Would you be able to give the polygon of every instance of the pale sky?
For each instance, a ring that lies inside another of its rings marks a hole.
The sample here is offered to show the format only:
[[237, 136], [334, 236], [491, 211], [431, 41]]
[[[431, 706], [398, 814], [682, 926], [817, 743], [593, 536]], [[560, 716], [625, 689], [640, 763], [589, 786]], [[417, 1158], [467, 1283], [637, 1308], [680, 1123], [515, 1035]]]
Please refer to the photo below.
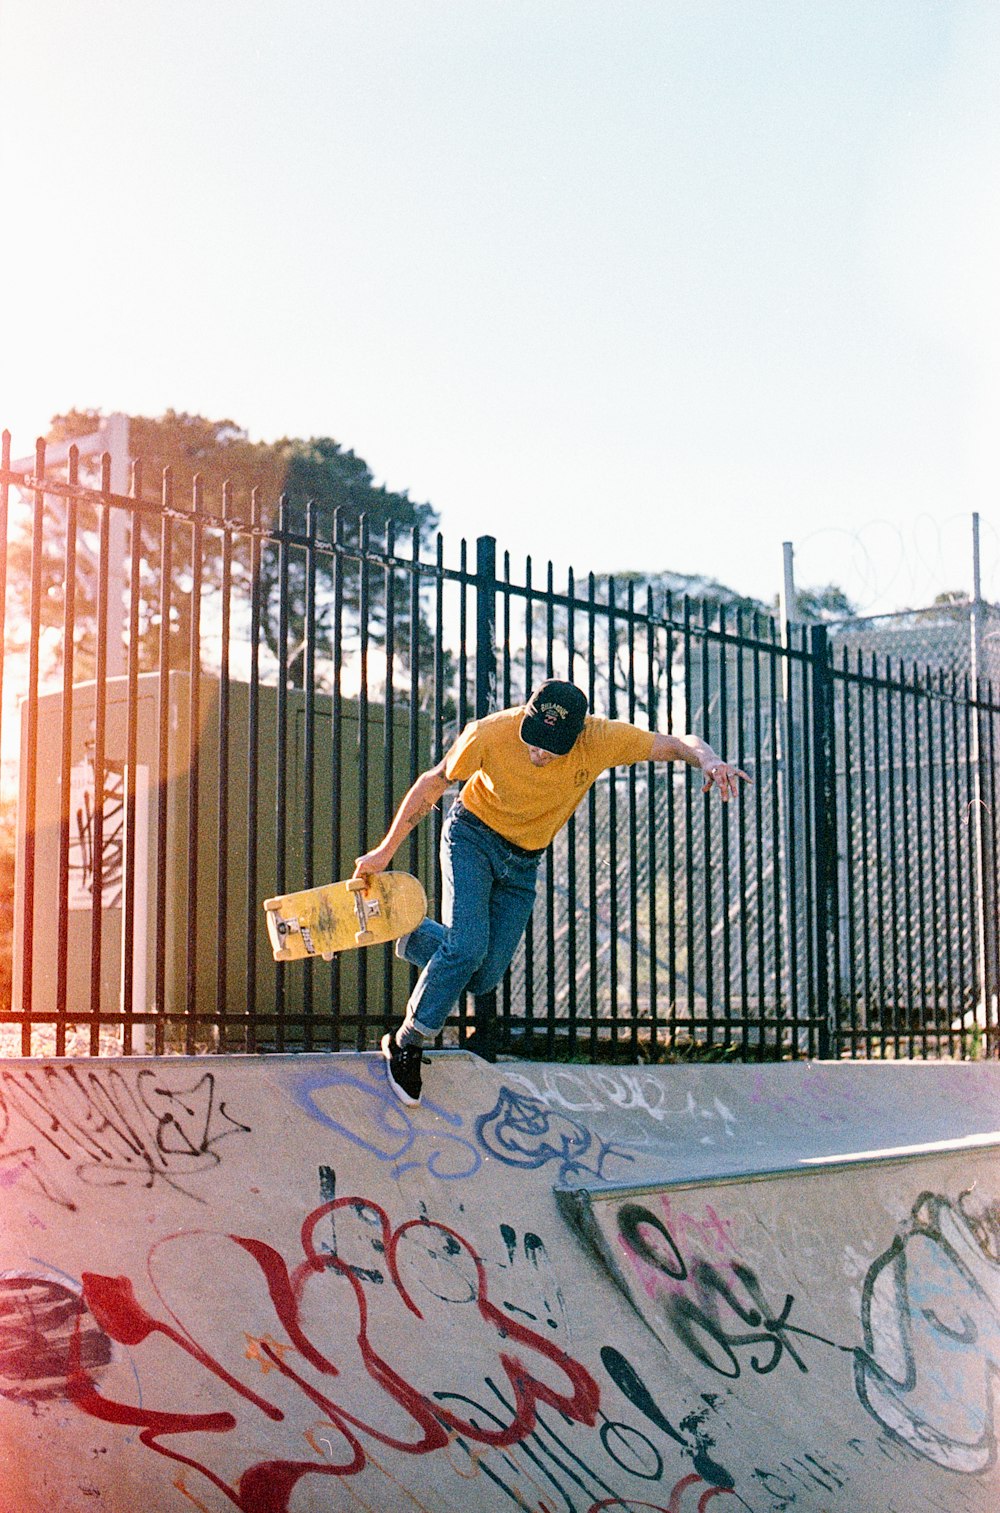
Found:
[[488, 532], [515, 555], [584, 571], [667, 569], [710, 576], [768, 600], [780, 586], [782, 540], [794, 541], [799, 583], [839, 582], [866, 611], [925, 603], [940, 589], [971, 588], [971, 511], [982, 513], [984, 591], [1000, 600], [1000, 208], [1000, 7], [995, 0], [85, 0], [0, 0], [0, 181], [5, 209], [0, 420], [25, 455], [54, 412], [76, 406], [154, 415], [169, 407], [236, 421], [254, 437], [329, 435], [364, 456], [379, 480], [437, 508], [448, 542]]

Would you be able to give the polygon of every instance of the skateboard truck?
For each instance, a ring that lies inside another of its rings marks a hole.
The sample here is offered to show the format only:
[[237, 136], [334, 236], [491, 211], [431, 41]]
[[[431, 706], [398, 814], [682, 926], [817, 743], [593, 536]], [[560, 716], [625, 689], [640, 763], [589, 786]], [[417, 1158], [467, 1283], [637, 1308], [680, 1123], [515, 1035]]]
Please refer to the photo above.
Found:
[[[376, 936], [368, 927], [368, 918], [379, 916], [381, 912], [378, 898], [366, 903], [362, 895], [367, 885], [362, 879], [351, 879], [345, 885], [348, 892], [352, 894], [359, 927], [354, 936], [358, 946], [370, 944]], [[320, 954], [325, 961], [331, 961], [336, 953], [316, 952], [308, 927], [301, 925], [298, 918], [284, 919], [278, 913], [280, 898], [265, 900], [264, 910], [277, 915], [274, 921], [274, 928], [282, 944], [290, 934], [301, 934], [309, 956]], [[275, 960], [291, 959], [293, 954], [283, 945]]]
[[347, 891], [354, 896], [354, 902], [360, 928], [355, 937], [358, 946], [367, 944], [375, 939], [374, 933], [368, 927], [369, 918], [380, 914], [379, 900], [373, 899], [367, 906], [362, 896], [367, 884], [362, 878], [348, 880], [346, 884]]
[[302, 932], [298, 918], [283, 919], [280, 914], [281, 897], [264, 900], [264, 910], [274, 919], [269, 921], [269, 927], [272, 931], [272, 938], [276, 943], [273, 953], [275, 961], [292, 960], [296, 954], [288, 948], [287, 939], [292, 934], [303, 934], [307, 947], [312, 955], [312, 943], [307, 931]]

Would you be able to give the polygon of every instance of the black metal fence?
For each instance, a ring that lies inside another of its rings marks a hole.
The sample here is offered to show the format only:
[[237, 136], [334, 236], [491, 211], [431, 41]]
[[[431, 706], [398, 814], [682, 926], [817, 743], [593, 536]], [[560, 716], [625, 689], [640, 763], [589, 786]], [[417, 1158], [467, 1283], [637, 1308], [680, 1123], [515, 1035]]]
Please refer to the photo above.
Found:
[[[262, 898], [350, 874], [354, 857], [380, 838], [406, 785], [439, 757], [466, 720], [520, 700], [542, 675], [569, 676], [587, 690], [594, 710], [663, 730], [696, 730], [755, 778], [738, 803], [723, 807], [683, 765], [653, 764], [606, 773], [545, 856], [535, 916], [506, 980], [490, 1001], [462, 1004], [445, 1034], [502, 1051], [524, 1042], [593, 1055], [609, 1041], [625, 1055], [700, 1045], [743, 1057], [993, 1055], [997, 1050], [997, 703], [991, 686], [872, 654], [833, 653], [824, 626], [779, 628], [756, 610], [658, 598], [639, 581], [517, 570], [489, 536], [447, 558], [444, 544], [299, 501], [204, 499], [196, 478], [189, 501], [175, 500], [169, 470], [149, 493], [137, 463], [128, 494], [113, 492], [107, 457], [97, 486], [81, 483], [78, 457], [48, 470], [41, 443], [31, 468], [13, 469], [6, 434], [0, 476], [0, 716], [19, 725], [17, 752], [7, 746], [4, 795], [19, 817], [8, 1002], [0, 1007], [0, 1051], [10, 1055], [370, 1047], [403, 1008], [413, 974], [386, 949], [276, 966], [265, 943]], [[439, 812], [398, 858], [437, 892]]]

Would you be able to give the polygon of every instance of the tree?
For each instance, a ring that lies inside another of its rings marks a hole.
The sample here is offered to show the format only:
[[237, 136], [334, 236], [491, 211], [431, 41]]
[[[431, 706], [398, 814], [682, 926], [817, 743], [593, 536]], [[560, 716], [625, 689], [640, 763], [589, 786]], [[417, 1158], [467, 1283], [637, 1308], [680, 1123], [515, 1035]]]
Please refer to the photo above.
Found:
[[[306, 646], [308, 569], [311, 555], [317, 575], [314, 639], [333, 651], [337, 594], [343, 605], [341, 647], [355, 646], [361, 639], [362, 600], [370, 645], [384, 648], [390, 607], [393, 621], [395, 653], [404, 667], [410, 663], [410, 574], [392, 573], [391, 598], [386, 569], [365, 563], [372, 553], [410, 556], [406, 546], [414, 537], [417, 553], [428, 546], [438, 518], [431, 507], [377, 485], [365, 461], [327, 437], [304, 442], [286, 440], [277, 444], [283, 453], [286, 557], [283, 581], [280, 542], [275, 540], [262, 552], [258, 579], [265, 611], [262, 624], [273, 655], [280, 656], [279, 631], [281, 600], [286, 603], [289, 631], [284, 651], [293, 685], [302, 686]], [[418, 614], [417, 631], [418, 654], [430, 651], [432, 636], [422, 614]]]
[[[728, 631], [736, 631], [737, 619], [768, 614], [764, 605], [712, 579], [664, 571], [652, 573], [627, 570], [617, 574], [594, 574], [575, 583], [574, 643], [577, 652], [587, 644], [588, 618], [586, 607], [592, 592], [594, 604], [603, 608], [596, 618], [595, 679], [599, 703], [624, 716], [628, 710], [630, 683], [636, 716], [663, 718], [670, 682], [676, 678], [683, 650], [680, 628], [684, 623], [685, 600], [690, 602], [693, 628], [701, 627], [705, 621], [716, 627], [724, 613]], [[530, 632], [536, 675], [540, 649], [547, 649], [550, 617], [544, 603], [532, 603]], [[564, 658], [569, 636], [568, 611], [557, 607], [551, 618], [555, 662]], [[651, 638], [640, 626], [634, 639], [628, 634], [630, 611], [641, 618], [651, 614], [658, 625]], [[613, 598], [615, 616], [607, 615]], [[668, 636], [666, 621], [674, 628]]]
[[967, 626], [973, 605], [968, 594], [960, 589], [940, 591], [933, 599], [931, 606], [911, 612], [915, 621], [928, 622], [935, 624], [953, 623]]
[[839, 586], [832, 583], [820, 586], [796, 588], [792, 619], [800, 623], [831, 622], [854, 618], [857, 614], [857, 608]]
[[[314, 644], [321, 648], [321, 664], [329, 668], [333, 650], [333, 585], [343, 602], [342, 655], [359, 639], [363, 580], [367, 632], [374, 647], [384, 642], [386, 631], [386, 572], [360, 565], [359, 544], [364, 529], [371, 550], [384, 553], [390, 541], [416, 535], [418, 549], [427, 547], [438, 520], [432, 508], [377, 485], [367, 463], [329, 438], [286, 438], [274, 443], [253, 442], [238, 424], [170, 410], [159, 418], [130, 418], [130, 453], [141, 460], [139, 528], [139, 656], [144, 671], [158, 666], [164, 601], [169, 598], [168, 664], [187, 666], [195, 577], [205, 602], [219, 602], [223, 570], [223, 534], [212, 522], [225, 516], [232, 527], [231, 585], [245, 624], [254, 595], [259, 605], [262, 638], [274, 658], [284, 657], [292, 684], [304, 682], [307, 564], [315, 564]], [[66, 583], [64, 542], [65, 507], [59, 503], [43, 534], [42, 628], [61, 628], [67, 591], [74, 592], [76, 676], [92, 675], [95, 659], [96, 573], [83, 564], [97, 555], [100, 528], [96, 510], [87, 504], [78, 507], [78, 568], [73, 586]], [[30, 524], [11, 545], [12, 593], [23, 627], [28, 624], [31, 572]], [[101, 422], [100, 410], [73, 410], [54, 418], [48, 440], [62, 442], [94, 433]], [[392, 599], [398, 661], [409, 665], [411, 596], [399, 573]], [[170, 503], [170, 584], [163, 585], [160, 502]], [[191, 523], [196, 487], [203, 526], [197, 576], [191, 559], [196, 535]], [[81, 460], [80, 479], [92, 487], [99, 484], [100, 466], [94, 458]], [[429, 646], [430, 632], [419, 609], [416, 636], [421, 649]], [[285, 646], [279, 645], [282, 599], [288, 612]], [[307, 507], [315, 544], [306, 545]]]

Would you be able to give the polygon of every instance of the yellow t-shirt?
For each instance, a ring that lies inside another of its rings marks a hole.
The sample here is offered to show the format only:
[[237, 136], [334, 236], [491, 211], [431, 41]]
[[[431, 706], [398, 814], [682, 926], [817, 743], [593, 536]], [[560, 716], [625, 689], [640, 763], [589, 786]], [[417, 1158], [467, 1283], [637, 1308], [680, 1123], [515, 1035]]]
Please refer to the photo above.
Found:
[[568, 819], [602, 771], [617, 765], [629, 765], [650, 759], [654, 735], [625, 722], [588, 715], [584, 728], [570, 752], [536, 768], [519, 734], [524, 708], [507, 709], [467, 725], [447, 755], [444, 769], [449, 781], [465, 780], [460, 799], [465, 807], [492, 829], [515, 844], [529, 850], [544, 850]]

